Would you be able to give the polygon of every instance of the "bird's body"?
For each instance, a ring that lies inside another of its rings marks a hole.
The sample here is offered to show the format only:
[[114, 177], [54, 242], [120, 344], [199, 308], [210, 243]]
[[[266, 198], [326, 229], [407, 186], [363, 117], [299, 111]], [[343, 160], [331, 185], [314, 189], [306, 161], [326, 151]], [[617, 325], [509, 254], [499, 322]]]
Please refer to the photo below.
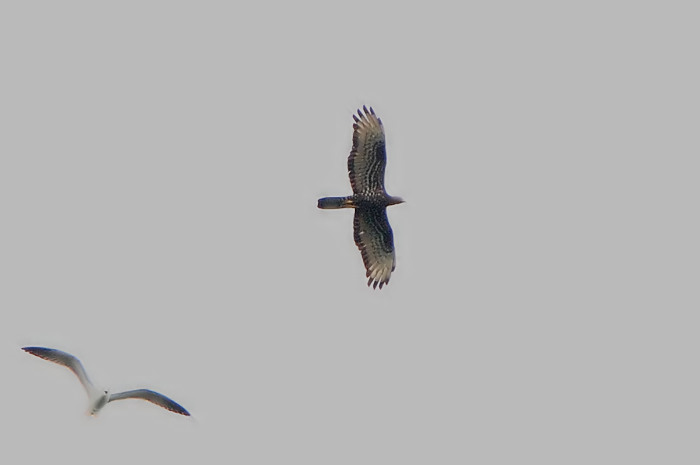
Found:
[[88, 411], [90, 415], [95, 416], [110, 400], [110, 396], [109, 391], [105, 390], [106, 391], [97, 391], [95, 395], [90, 396], [89, 407]]
[[68, 368], [77, 376], [87, 393], [89, 406], [88, 413], [94, 416], [108, 403], [112, 401], [130, 398], [137, 398], [146, 400], [173, 412], [187, 416], [191, 415], [186, 409], [167, 397], [159, 393], [145, 389], [141, 389], [111, 394], [106, 390], [101, 390], [95, 387], [89, 379], [83, 366], [79, 360], [72, 355], [62, 351], [54, 349], [39, 347], [25, 347], [21, 349], [44, 360], [53, 362]]
[[325, 209], [354, 208], [354, 240], [360, 251], [367, 271], [368, 285], [381, 288], [389, 282], [390, 276], [396, 265], [396, 261], [393, 240], [393, 233], [386, 214], [386, 207], [404, 202], [401, 198], [390, 196], [384, 188], [384, 177], [386, 162], [385, 136], [382, 122], [375, 114], [372, 108], [363, 107], [364, 113], [358, 109], [358, 116], [353, 115], [354, 121], [353, 145], [348, 161], [348, 169], [353, 195], [344, 197], [326, 197], [318, 200], [318, 208]]

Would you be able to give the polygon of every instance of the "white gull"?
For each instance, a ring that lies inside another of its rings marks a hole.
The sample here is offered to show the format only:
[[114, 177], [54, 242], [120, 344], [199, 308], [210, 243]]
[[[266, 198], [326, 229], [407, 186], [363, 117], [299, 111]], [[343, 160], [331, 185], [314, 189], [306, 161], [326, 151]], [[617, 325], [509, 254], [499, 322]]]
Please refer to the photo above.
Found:
[[106, 390], [101, 390], [96, 388], [89, 379], [82, 364], [77, 358], [72, 355], [62, 351], [54, 349], [38, 347], [25, 347], [21, 349], [40, 358], [65, 366], [70, 369], [78, 378], [87, 392], [89, 399], [89, 415], [95, 415], [109, 402], [124, 399], [133, 398], [146, 400], [175, 413], [187, 416], [190, 416], [189, 412], [180, 405], [171, 399], [157, 392], [146, 389], [140, 389], [111, 394]]

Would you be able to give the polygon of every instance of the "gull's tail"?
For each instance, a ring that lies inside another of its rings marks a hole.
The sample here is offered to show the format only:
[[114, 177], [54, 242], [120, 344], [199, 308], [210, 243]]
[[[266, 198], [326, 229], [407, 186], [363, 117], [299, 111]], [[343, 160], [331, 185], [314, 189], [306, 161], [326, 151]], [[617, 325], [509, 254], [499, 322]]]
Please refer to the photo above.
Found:
[[355, 204], [352, 195], [347, 197], [330, 197], [322, 198], [318, 200], [318, 208], [323, 209], [355, 208]]

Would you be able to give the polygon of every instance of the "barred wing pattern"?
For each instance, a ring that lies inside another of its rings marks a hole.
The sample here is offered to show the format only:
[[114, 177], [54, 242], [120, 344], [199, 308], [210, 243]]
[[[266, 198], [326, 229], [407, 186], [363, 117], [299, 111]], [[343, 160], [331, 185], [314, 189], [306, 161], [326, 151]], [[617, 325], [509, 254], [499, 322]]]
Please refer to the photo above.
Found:
[[380, 288], [389, 282], [391, 272], [395, 270], [396, 261], [393, 240], [393, 233], [389, 224], [385, 208], [367, 208], [365, 209], [356, 209], [354, 217], [354, 240], [360, 251], [367, 271], [368, 285], [372, 285], [375, 290], [378, 284]]
[[358, 109], [358, 116], [353, 115], [354, 121], [353, 146], [348, 159], [348, 170], [353, 193], [369, 195], [380, 193], [385, 195], [384, 181], [386, 161], [385, 136], [381, 120], [375, 115], [374, 110], [370, 107], [369, 112], [364, 105], [364, 113]]
[[403, 199], [386, 194], [384, 183], [386, 160], [385, 135], [382, 122], [376, 115], [373, 109], [363, 106], [353, 117], [354, 121], [353, 144], [347, 163], [353, 195], [342, 197], [326, 197], [318, 199], [318, 209], [331, 209], [354, 208], [354, 240], [361, 253], [368, 278], [368, 286], [381, 288], [389, 282], [390, 276], [396, 265], [396, 260], [393, 242], [393, 233], [388, 221], [386, 210], [388, 206], [402, 203]]

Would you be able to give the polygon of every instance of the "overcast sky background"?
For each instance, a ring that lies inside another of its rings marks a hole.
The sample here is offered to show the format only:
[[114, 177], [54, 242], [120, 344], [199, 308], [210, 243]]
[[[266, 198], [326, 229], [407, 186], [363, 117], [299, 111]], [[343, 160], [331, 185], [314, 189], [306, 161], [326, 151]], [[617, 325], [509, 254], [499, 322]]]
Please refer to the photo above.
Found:
[[[699, 90], [697, 16], [681, 2], [512, 2], [426, 2], [244, 2], [225, 2], [18, 2], [0, 7], [1, 87], [0, 363], [3, 374], [2, 455], [15, 463], [46, 463], [69, 458], [75, 463], [426, 464], [697, 463], [700, 405], [698, 318], [698, 158]], [[367, 288], [361, 257], [352, 240], [352, 212], [317, 210], [317, 197], [350, 194], [345, 162], [351, 146], [352, 112], [371, 104], [384, 123], [388, 149], [387, 191], [408, 201], [389, 209], [398, 263], [389, 285], [379, 292]], [[80, 357], [95, 384], [116, 391], [148, 386], [173, 398], [193, 413], [189, 420], [138, 400], [109, 404], [96, 419], [86, 417], [86, 395], [69, 371], [21, 352], [25, 344], [59, 348]]]

